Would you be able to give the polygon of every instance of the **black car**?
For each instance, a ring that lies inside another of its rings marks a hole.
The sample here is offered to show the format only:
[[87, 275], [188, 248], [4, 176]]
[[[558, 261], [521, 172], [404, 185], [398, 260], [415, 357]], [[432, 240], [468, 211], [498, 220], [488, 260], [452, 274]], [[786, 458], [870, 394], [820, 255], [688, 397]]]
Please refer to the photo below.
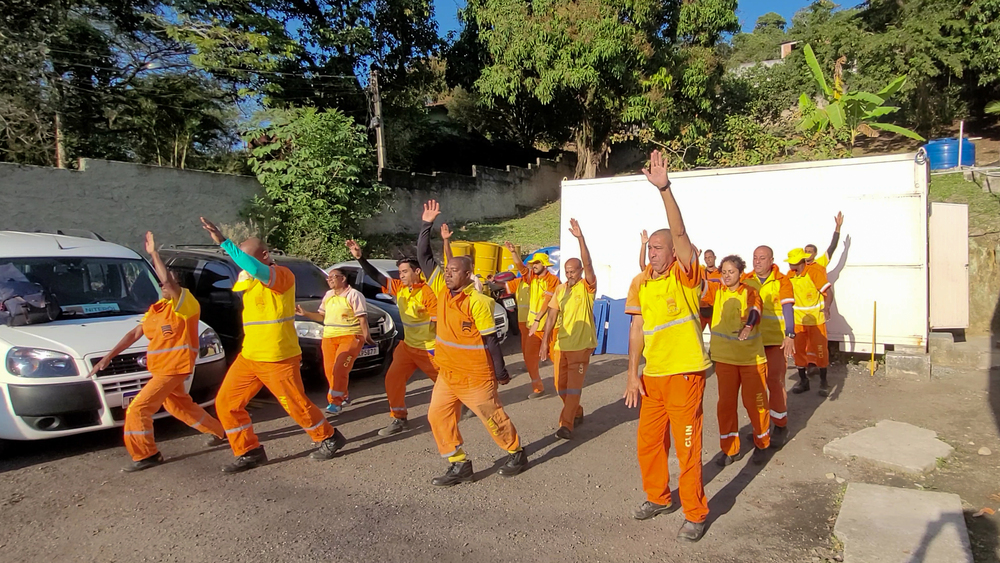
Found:
[[[237, 356], [242, 342], [242, 298], [232, 291], [240, 270], [228, 255], [216, 245], [200, 246], [177, 246], [161, 249], [160, 253], [169, 270], [175, 275], [182, 286], [189, 288], [201, 305], [201, 319], [217, 332], [231, 362]], [[377, 346], [367, 345], [356, 361], [352, 374], [378, 374], [387, 367], [397, 336], [396, 324], [390, 315], [368, 300], [368, 319], [371, 336]], [[292, 270], [296, 280], [296, 303], [309, 311], [316, 311], [328, 288], [325, 273], [313, 263], [304, 259], [272, 254], [276, 263]], [[305, 370], [322, 372], [322, 324], [297, 316], [295, 324], [303, 354], [303, 366]]]

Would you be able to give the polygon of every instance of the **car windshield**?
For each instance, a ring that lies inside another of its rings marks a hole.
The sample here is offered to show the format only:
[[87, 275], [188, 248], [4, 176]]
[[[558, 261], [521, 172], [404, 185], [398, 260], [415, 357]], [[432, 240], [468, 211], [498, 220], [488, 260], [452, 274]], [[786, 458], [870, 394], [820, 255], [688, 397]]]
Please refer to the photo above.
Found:
[[295, 277], [296, 285], [296, 299], [319, 299], [323, 297], [329, 289], [326, 277], [323, 271], [311, 263], [307, 262], [290, 261], [280, 264], [289, 268]]
[[28, 281], [39, 284], [52, 295], [62, 311], [61, 318], [85, 318], [142, 314], [161, 297], [158, 281], [145, 260], [93, 257], [54, 258], [0, 258], [0, 265], [11, 265], [24, 275]]

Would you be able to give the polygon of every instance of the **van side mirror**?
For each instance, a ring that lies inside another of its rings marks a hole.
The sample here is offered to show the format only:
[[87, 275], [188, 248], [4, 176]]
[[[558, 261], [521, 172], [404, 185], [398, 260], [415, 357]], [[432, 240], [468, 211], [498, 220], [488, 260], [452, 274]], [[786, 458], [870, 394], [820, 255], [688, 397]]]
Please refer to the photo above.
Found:
[[375, 297], [376, 300], [384, 301], [390, 303], [394, 303], [395, 299], [390, 295], [385, 293], [378, 293]]

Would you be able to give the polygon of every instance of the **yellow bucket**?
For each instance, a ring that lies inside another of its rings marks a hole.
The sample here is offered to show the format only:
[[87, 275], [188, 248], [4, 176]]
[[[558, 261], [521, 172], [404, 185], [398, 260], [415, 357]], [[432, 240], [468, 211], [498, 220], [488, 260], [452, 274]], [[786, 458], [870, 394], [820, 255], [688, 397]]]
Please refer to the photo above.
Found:
[[485, 242], [476, 242], [474, 245], [474, 256], [475, 262], [474, 273], [481, 276], [484, 279], [495, 274], [500, 260], [500, 252], [502, 247], [498, 244]]
[[[451, 243], [451, 247], [452, 255], [457, 256], [473, 256], [473, 244], [465, 241], [456, 241]], [[447, 256], [444, 256], [445, 264], [447, 264]]]
[[[504, 247], [502, 247], [502, 253], [501, 260], [498, 272], [516, 272], [517, 270], [513, 255]], [[516, 254], [520, 256], [521, 249], [520, 245], [514, 245]]]

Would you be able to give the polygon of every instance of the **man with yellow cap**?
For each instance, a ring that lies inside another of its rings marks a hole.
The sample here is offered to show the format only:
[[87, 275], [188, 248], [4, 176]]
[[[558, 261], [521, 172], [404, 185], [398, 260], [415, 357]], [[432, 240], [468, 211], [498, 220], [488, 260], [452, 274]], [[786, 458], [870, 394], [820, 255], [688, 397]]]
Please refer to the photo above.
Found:
[[806, 370], [810, 364], [816, 365], [819, 370], [821, 379], [819, 394], [824, 397], [828, 395], [827, 370], [829, 363], [827, 345], [826, 319], [833, 301], [833, 292], [824, 268], [817, 264], [807, 264], [809, 253], [800, 248], [789, 251], [787, 261], [790, 267], [788, 278], [793, 288], [795, 333], [794, 338], [794, 358], [800, 381], [793, 387], [792, 392], [798, 394], [808, 391], [810, 386]]
[[539, 373], [540, 351], [543, 345], [547, 348], [549, 357], [553, 356], [553, 341], [551, 336], [544, 342], [544, 326], [549, 309], [549, 302], [559, 284], [559, 278], [548, 269], [552, 265], [546, 253], [537, 252], [524, 264], [512, 243], [506, 241], [505, 246], [512, 256], [515, 265], [522, 276], [524, 284], [529, 285], [529, 309], [526, 324], [528, 328], [527, 337], [523, 340], [522, 353], [526, 368], [532, 381], [532, 390], [529, 399], [544, 397], [545, 391]]

